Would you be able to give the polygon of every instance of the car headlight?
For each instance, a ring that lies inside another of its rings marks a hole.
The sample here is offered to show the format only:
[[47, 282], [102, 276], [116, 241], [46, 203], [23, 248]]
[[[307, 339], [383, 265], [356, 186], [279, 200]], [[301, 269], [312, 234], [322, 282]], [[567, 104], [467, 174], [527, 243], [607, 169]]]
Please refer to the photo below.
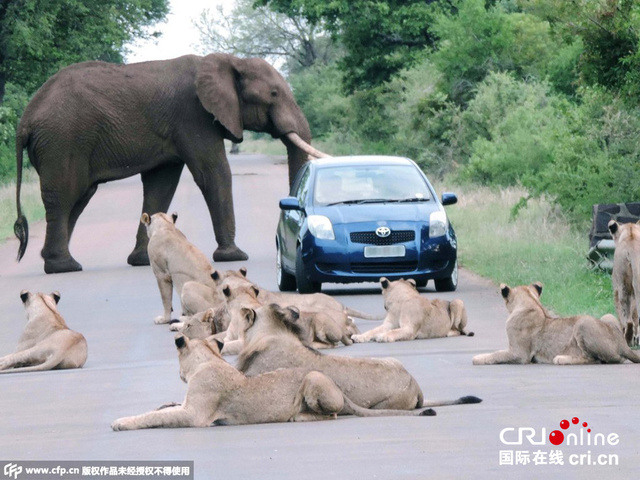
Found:
[[447, 233], [448, 225], [448, 220], [445, 211], [437, 211], [432, 213], [431, 213], [429, 222], [429, 236], [430, 238], [442, 236]]
[[307, 218], [309, 230], [313, 236], [319, 239], [330, 240], [335, 240], [335, 236], [331, 222], [326, 216], [318, 215], [311, 215]]

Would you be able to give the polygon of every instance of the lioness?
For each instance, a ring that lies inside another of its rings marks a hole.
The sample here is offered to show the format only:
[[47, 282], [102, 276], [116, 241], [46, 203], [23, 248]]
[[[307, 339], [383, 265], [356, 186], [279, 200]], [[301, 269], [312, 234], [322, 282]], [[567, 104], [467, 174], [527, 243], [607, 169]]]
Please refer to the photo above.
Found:
[[215, 284], [211, 276], [214, 270], [207, 257], [195, 246], [189, 242], [181, 231], [175, 227], [177, 213], [170, 216], [164, 213], [157, 213], [150, 216], [144, 212], [141, 217], [141, 221], [145, 226], [149, 237], [148, 252], [151, 267], [156, 277], [162, 300], [164, 313], [154, 319], [156, 324], [162, 324], [171, 322], [172, 302], [172, 287], [181, 297], [184, 284], [189, 281], [195, 281], [214, 289]]
[[321, 371], [331, 378], [342, 391], [355, 403], [363, 408], [413, 410], [417, 408], [466, 403], [476, 403], [482, 400], [475, 397], [465, 397], [452, 401], [425, 404], [422, 392], [417, 382], [402, 365], [399, 361], [393, 358], [353, 358], [334, 355], [324, 355], [303, 345], [297, 335], [295, 318], [298, 312], [291, 308], [282, 308], [276, 303], [256, 309], [245, 309], [245, 345], [238, 358], [237, 367], [249, 377], [282, 368], [302, 368], [306, 371]]
[[297, 421], [310, 421], [336, 418], [337, 414], [351, 414], [359, 416], [404, 415], [431, 415], [434, 411], [428, 410], [415, 412], [386, 410], [371, 410], [360, 407], [350, 400], [329, 377], [319, 372], [302, 369], [283, 369], [253, 377], [247, 377], [225, 362], [216, 348], [208, 342], [179, 335], [175, 339], [180, 365], [180, 377], [189, 385], [182, 405], [173, 405], [136, 416], [121, 418], [113, 422], [111, 426], [114, 431], [164, 427], [206, 427], [212, 425], [234, 425]]
[[56, 291], [49, 295], [38, 293], [33, 293], [23, 290], [20, 294], [27, 316], [27, 323], [17, 345], [15, 353], [0, 358], [0, 373], [12, 373], [58, 369], [80, 368], [85, 364], [87, 357], [87, 343], [83, 335], [69, 329], [63, 318], [57, 310], [57, 304], [61, 295]]
[[553, 316], [541, 305], [540, 298], [543, 288], [540, 281], [528, 286], [510, 287], [504, 284], [499, 287], [510, 314], [506, 323], [509, 345], [509, 349], [487, 354], [476, 355], [472, 360], [475, 365], [514, 363], [545, 363], [568, 364], [603, 363], [622, 363], [626, 358], [636, 363], [640, 362], [640, 356], [631, 350], [625, 342], [619, 322], [611, 315], [606, 315], [599, 319], [585, 315], [562, 318]]
[[612, 282], [614, 294], [614, 303], [618, 317], [624, 328], [626, 340], [629, 345], [636, 345], [640, 344], [639, 327], [640, 299], [640, 225], [631, 223], [619, 224], [612, 219], [608, 224], [608, 228], [614, 238], [615, 248], [612, 275]]
[[357, 343], [373, 341], [382, 342], [390, 342], [419, 339], [435, 338], [449, 336], [466, 335], [473, 336], [473, 332], [465, 332], [467, 321], [467, 313], [463, 302], [459, 299], [448, 301], [438, 299], [430, 300], [418, 293], [414, 279], [406, 280], [402, 279], [392, 282], [382, 276], [380, 283], [384, 300], [384, 305], [387, 315], [383, 324], [362, 334], [351, 336], [352, 340]]
[[230, 315], [226, 304], [216, 309], [210, 308], [204, 311], [188, 317], [184, 323], [171, 323], [170, 331], [179, 331], [188, 338], [205, 339], [215, 334], [226, 330], [230, 321]]

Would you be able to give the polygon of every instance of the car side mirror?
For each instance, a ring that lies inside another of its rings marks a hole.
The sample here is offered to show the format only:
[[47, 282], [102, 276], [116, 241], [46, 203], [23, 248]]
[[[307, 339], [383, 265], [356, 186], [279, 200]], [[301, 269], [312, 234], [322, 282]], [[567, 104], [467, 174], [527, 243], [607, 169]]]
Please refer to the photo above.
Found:
[[444, 192], [442, 195], [442, 200], [441, 202], [443, 206], [456, 204], [458, 200], [456, 194], [449, 192]]
[[302, 209], [298, 200], [296, 197], [287, 197], [282, 199], [281, 199], [279, 203], [279, 207], [280, 209], [285, 211], [294, 210], [302, 210]]

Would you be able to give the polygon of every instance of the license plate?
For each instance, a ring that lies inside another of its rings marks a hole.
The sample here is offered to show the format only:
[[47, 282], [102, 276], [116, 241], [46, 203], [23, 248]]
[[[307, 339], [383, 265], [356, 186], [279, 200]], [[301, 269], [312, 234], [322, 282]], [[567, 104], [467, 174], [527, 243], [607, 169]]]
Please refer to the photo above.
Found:
[[368, 246], [364, 247], [364, 257], [367, 258], [396, 257], [405, 257], [405, 245], [393, 245], [391, 246]]

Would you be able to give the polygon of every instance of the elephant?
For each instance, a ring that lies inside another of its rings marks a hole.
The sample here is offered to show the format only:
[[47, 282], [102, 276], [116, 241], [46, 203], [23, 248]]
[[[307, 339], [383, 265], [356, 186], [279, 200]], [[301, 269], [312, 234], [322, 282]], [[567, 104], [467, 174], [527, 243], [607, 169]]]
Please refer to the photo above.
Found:
[[[224, 138], [239, 144], [243, 139], [243, 130], [265, 132], [282, 141], [287, 148], [289, 184], [310, 155], [317, 157], [327, 156], [312, 147], [309, 125], [284, 78], [262, 58], [240, 58], [226, 54], [215, 53], [204, 56], [188, 55], [169, 60], [143, 62], [125, 65], [94, 61], [70, 65], [52, 76], [36, 93], [25, 109], [16, 132], [17, 184], [17, 217], [13, 230], [20, 241], [18, 261], [23, 257], [28, 241], [28, 223], [21, 211], [20, 194], [24, 148], [40, 178], [41, 194], [46, 213], [46, 237], [41, 253], [46, 274], [82, 270], [82, 266], [70, 255], [69, 242], [77, 220], [101, 183], [140, 174], [143, 186], [143, 213], [167, 212], [185, 163], [206, 200], [218, 246], [213, 255], [213, 261], [245, 260], [249, 256], [235, 245], [235, 220], [232, 196], [232, 178], [224, 146]], [[148, 265], [147, 245], [148, 239], [143, 225], [139, 224], [135, 246], [127, 261], [131, 265]]]

